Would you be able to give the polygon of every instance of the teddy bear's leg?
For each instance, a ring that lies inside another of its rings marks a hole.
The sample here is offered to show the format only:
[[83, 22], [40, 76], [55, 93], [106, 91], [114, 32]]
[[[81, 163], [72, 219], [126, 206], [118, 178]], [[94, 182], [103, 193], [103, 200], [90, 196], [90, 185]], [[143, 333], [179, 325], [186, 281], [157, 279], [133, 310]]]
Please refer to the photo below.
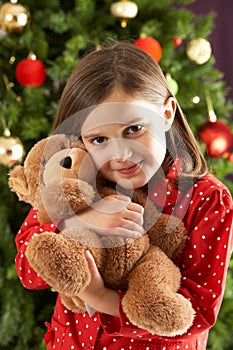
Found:
[[144, 257], [140, 261], [136, 268], [132, 271], [129, 277], [129, 287], [122, 301], [122, 306], [124, 311], [132, 323], [141, 328], [145, 329], [153, 334], [157, 334], [163, 336], [173, 336], [185, 333], [192, 324], [194, 317], [194, 312], [191, 303], [180, 294], [176, 293], [180, 285], [180, 271], [166, 255], [157, 247], [152, 247]]
[[78, 294], [82, 290], [90, 283], [91, 276], [85, 256], [85, 251], [86, 247], [82, 244], [66, 235], [61, 233], [59, 234], [48, 232], [46, 232], [41, 234], [34, 236], [28, 244], [26, 252], [26, 256], [32, 268], [51, 286], [57, 291], [71, 297]]

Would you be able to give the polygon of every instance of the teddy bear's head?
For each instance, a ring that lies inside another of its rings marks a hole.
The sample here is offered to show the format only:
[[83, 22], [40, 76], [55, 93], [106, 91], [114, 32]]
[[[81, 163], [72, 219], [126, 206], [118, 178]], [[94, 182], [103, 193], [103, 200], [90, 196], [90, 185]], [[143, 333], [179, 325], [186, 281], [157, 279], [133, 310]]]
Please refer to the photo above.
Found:
[[[89, 185], [85, 187], [86, 182], [90, 183], [94, 180], [96, 171], [93, 163], [91, 159], [80, 140], [73, 136], [69, 136], [62, 134], [56, 134], [41, 140], [35, 144], [29, 152], [26, 158], [23, 166], [18, 165], [9, 172], [9, 185], [12, 191], [16, 193], [20, 200], [27, 202], [39, 210], [43, 212], [46, 201], [47, 206], [53, 207], [58, 205], [57, 201], [63, 199], [63, 204], [65, 205], [64, 201], [68, 201], [64, 194], [74, 191], [81, 190], [85, 199], [85, 205], [90, 203], [93, 199], [94, 195], [92, 190]], [[41, 221], [47, 221], [47, 218], [41, 219]], [[81, 201], [78, 206], [81, 210]], [[43, 196], [46, 192], [46, 197]]]

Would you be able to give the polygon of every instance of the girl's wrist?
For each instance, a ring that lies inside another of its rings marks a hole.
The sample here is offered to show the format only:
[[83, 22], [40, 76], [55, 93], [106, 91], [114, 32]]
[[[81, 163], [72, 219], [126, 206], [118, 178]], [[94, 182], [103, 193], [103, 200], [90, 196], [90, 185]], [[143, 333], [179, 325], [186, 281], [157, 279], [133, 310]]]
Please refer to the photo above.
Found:
[[95, 291], [95, 293], [84, 292], [79, 295], [80, 298], [87, 304], [92, 308], [99, 312], [108, 314], [114, 316], [119, 317], [119, 308], [120, 298], [117, 292], [113, 290], [106, 287], [100, 289]]

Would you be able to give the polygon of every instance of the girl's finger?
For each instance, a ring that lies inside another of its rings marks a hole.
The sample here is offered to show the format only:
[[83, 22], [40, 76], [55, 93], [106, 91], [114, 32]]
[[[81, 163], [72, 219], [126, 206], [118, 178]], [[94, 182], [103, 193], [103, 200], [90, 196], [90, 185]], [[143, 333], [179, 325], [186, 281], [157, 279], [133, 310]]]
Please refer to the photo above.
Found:
[[144, 233], [144, 231], [135, 231], [130, 229], [126, 227], [120, 227], [115, 229], [114, 228], [114, 232], [111, 231], [112, 234], [116, 236], [122, 236], [128, 238], [137, 239], [141, 237]]
[[127, 220], [123, 220], [123, 224], [120, 226], [123, 227], [125, 229], [133, 231], [138, 232], [140, 235], [144, 233], [144, 230], [142, 226], [136, 222], [135, 221]]
[[129, 210], [125, 210], [125, 219], [130, 220], [128, 221], [132, 221], [142, 226], [143, 224], [143, 215], [140, 213], [133, 211]]
[[[123, 226], [114, 228], [109, 230], [110, 229], [102, 229], [97, 232], [102, 236], [121, 236], [134, 239], [140, 238], [144, 233], [145, 232], [142, 227], [138, 225], [134, 225], [134, 227], [126, 224], [123, 228]], [[136, 229], [137, 227], [137, 231]]]
[[89, 250], [87, 250], [86, 249], [85, 254], [89, 267], [92, 277], [94, 277], [98, 274], [99, 274], [95, 261], [93, 256]]
[[127, 209], [138, 213], [142, 215], [144, 214], [144, 208], [140, 205], [136, 203], [130, 202], [127, 205]]
[[92, 209], [93, 208], [99, 212], [107, 213], [112, 214], [110, 213], [120, 212], [123, 210], [125, 210], [130, 202], [130, 199], [127, 197], [121, 196], [107, 196], [109, 197], [104, 198], [97, 202], [92, 205]]

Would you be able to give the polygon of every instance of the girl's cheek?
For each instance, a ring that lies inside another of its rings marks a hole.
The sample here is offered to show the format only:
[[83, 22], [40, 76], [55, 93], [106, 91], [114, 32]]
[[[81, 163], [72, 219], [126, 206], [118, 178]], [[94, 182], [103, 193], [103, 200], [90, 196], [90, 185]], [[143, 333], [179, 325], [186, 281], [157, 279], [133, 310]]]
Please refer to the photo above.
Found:
[[105, 152], [105, 151], [98, 149], [93, 149], [89, 151], [89, 153], [95, 165], [96, 169], [97, 172], [101, 170], [105, 167], [106, 169], [106, 165], [109, 163], [110, 159], [108, 153]]

